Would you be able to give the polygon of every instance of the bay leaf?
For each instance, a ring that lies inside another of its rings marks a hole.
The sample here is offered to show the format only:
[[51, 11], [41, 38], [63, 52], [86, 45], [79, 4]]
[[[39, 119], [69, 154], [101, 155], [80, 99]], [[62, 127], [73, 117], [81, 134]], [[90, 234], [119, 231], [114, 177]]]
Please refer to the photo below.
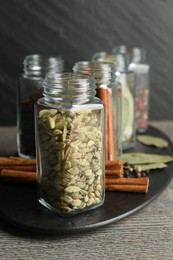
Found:
[[142, 143], [146, 145], [150, 145], [160, 148], [164, 148], [168, 147], [168, 142], [162, 138], [158, 137], [156, 137], [148, 135], [137, 135], [137, 140]]
[[135, 165], [141, 168], [141, 170], [145, 170], [144, 171], [146, 170], [157, 169], [162, 169], [167, 167], [167, 164], [163, 163], [150, 163], [152, 164], [147, 164]]
[[137, 153], [133, 152], [135, 153], [126, 153], [122, 155], [122, 160], [124, 163], [127, 162], [131, 164], [141, 164], [158, 163], [167, 163], [173, 161], [173, 157], [169, 155], [152, 154], [148, 153]]

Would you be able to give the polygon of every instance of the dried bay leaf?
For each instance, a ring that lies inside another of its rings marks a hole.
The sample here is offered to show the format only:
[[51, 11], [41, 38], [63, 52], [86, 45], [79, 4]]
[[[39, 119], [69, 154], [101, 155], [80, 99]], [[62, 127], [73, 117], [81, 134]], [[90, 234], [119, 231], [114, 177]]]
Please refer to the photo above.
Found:
[[168, 142], [162, 138], [158, 137], [156, 137], [148, 135], [138, 135], [137, 138], [138, 141], [146, 145], [150, 145], [155, 146], [159, 148], [164, 148], [168, 147]]
[[140, 170], [144, 170], [145, 172], [145, 170], [158, 169], [162, 169], [167, 167], [167, 164], [163, 163], [150, 163], [152, 164], [148, 164], [136, 165], [142, 169]]
[[167, 163], [173, 161], [173, 157], [168, 155], [162, 155], [146, 153], [125, 153], [127, 154], [123, 154], [122, 157], [123, 162], [127, 162], [131, 164], [140, 164], [163, 163]]

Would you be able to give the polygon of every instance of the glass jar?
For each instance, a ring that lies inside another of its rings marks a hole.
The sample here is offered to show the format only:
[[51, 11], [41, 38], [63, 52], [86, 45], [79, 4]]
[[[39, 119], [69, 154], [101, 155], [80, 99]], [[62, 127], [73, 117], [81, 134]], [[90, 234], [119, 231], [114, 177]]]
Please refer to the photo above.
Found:
[[104, 114], [104, 105], [101, 100], [95, 97], [95, 85], [90, 77], [85, 76], [72, 73], [62, 73], [58, 74], [48, 74], [43, 83], [44, 92], [43, 93], [44, 97], [38, 100], [35, 107], [36, 141], [37, 145], [36, 149], [37, 153], [37, 177], [39, 185], [39, 202], [56, 213], [62, 216], [70, 216], [85, 211], [93, 209], [102, 205], [104, 201], [105, 193], [104, 181], [105, 175], [105, 153], [104, 149], [105, 145], [104, 130], [105, 121]]
[[35, 158], [35, 139], [34, 118], [34, 104], [36, 100], [42, 96], [42, 86], [43, 80], [47, 72], [63, 72], [63, 60], [59, 57], [47, 57], [39, 55], [29, 55], [25, 57], [23, 64], [24, 66], [24, 72], [20, 76], [18, 80], [17, 89], [17, 147], [19, 156], [26, 158]]
[[123, 53], [124, 52], [120, 53], [116, 53], [116, 69], [117, 81], [119, 81], [122, 87], [122, 147], [123, 151], [125, 151], [129, 149], [134, 147], [136, 142], [136, 137], [135, 106], [135, 76], [134, 72], [129, 70], [128, 68], [129, 62], [128, 57], [125, 52]]
[[98, 53], [94, 53], [92, 57], [92, 61], [105, 62], [111, 63], [115, 65], [116, 63], [116, 58], [115, 54], [104, 52], [96, 52]]
[[82, 61], [80, 62], [76, 62], [73, 68], [73, 71], [85, 75], [89, 75], [93, 77], [96, 81], [97, 88], [96, 89], [96, 96], [104, 102], [106, 111], [106, 123], [105, 121], [106, 126], [105, 128], [106, 132], [105, 136], [106, 140], [105, 145], [105, 152], [106, 160], [114, 160], [121, 157], [122, 151], [122, 144], [121, 135], [122, 137], [121, 128], [121, 89], [120, 84], [116, 83], [114, 75], [115, 75], [113, 67], [110, 63], [97, 62], [91, 61]]
[[129, 69], [135, 73], [136, 79], [136, 85], [135, 104], [136, 122], [136, 126], [137, 132], [142, 133], [146, 132], [148, 125], [149, 104], [149, 79], [150, 67], [146, 62], [146, 50], [141, 48], [133, 48], [131, 52], [131, 61], [129, 65]]

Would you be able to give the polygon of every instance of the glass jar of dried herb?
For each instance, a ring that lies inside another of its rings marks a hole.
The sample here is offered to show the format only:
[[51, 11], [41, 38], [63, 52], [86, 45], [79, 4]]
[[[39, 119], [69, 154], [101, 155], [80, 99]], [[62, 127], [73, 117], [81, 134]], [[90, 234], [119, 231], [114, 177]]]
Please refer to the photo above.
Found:
[[37, 153], [37, 177], [39, 185], [39, 202], [61, 216], [69, 216], [101, 206], [103, 204], [105, 195], [104, 181], [105, 175], [105, 147], [104, 128], [105, 124], [104, 111], [104, 105], [102, 101], [95, 97], [95, 82], [89, 77], [72, 73], [62, 73], [58, 74], [48, 74], [43, 83], [43, 98], [39, 99], [35, 106], [35, 114]]
[[36, 100], [42, 96], [42, 86], [43, 80], [47, 72], [63, 72], [63, 60], [59, 57], [49, 57], [38, 55], [29, 55], [25, 57], [23, 64], [24, 66], [24, 72], [20, 76], [18, 80], [17, 89], [17, 142], [18, 152], [19, 156], [26, 158], [30, 158], [35, 157], [35, 140], [34, 119], [34, 104]]
[[126, 46], [119, 46], [115, 48], [114, 49], [114, 50], [116, 58], [115, 73], [117, 77], [117, 81], [121, 83], [122, 89], [122, 143], [123, 151], [125, 151], [129, 149], [134, 147], [136, 142], [136, 127], [135, 106], [135, 98], [136, 92], [135, 75], [133, 71], [129, 69], [129, 54], [126, 48]]
[[106, 132], [105, 136], [106, 140], [105, 151], [106, 160], [114, 160], [121, 157], [122, 149], [122, 141], [121, 136], [122, 138], [121, 125], [121, 85], [116, 81], [115, 76], [114, 66], [110, 63], [103, 62], [87, 61], [83, 61], [79, 62], [76, 62], [72, 71], [80, 73], [84, 75], [89, 75], [93, 77], [96, 81], [96, 96], [102, 100], [105, 104], [106, 116], [105, 128]]

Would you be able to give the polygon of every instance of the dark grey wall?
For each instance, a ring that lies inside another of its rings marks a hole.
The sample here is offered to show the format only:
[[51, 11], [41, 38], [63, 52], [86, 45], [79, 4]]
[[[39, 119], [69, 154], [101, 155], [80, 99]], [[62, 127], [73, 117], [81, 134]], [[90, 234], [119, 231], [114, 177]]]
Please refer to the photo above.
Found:
[[66, 70], [70, 70], [76, 60], [89, 60], [95, 51], [110, 51], [114, 45], [120, 44], [141, 45], [148, 50], [150, 64], [152, 69], [151, 78], [150, 119], [173, 119], [173, 111], [172, 107], [173, 101], [173, 17], [173, 0], [167, 0], [87, 0], [3, 0], [0, 5], [0, 108], [0, 125], [16, 125], [16, 116], [15, 81], [21, 70], [24, 57], [28, 54], [53, 54], [60, 55], [65, 60]]

